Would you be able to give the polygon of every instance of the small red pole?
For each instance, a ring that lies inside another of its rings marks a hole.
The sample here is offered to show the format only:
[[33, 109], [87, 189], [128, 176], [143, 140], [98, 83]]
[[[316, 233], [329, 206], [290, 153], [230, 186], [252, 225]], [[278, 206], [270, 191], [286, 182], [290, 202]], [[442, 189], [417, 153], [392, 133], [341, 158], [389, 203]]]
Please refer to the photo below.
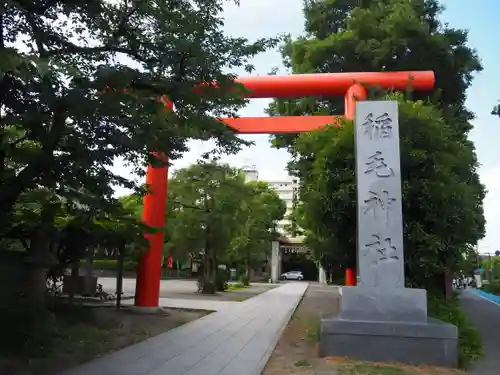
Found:
[[357, 282], [356, 281], [356, 273], [355, 269], [351, 268], [346, 268], [345, 275], [345, 285], [348, 286], [356, 286]]

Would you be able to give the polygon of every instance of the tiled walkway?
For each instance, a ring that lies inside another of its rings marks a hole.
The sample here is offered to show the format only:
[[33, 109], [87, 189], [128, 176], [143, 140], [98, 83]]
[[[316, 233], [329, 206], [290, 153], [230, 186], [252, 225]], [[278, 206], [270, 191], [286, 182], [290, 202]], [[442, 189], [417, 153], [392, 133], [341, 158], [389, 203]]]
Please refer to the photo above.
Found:
[[[207, 300], [193, 299], [169, 298], [160, 298], [159, 303], [160, 307], [171, 308], [192, 309], [196, 310], [219, 311], [229, 308], [233, 308], [235, 304], [240, 304], [240, 302], [230, 301]], [[123, 300], [123, 305], [133, 305], [134, 301], [133, 299]]]
[[260, 375], [270, 356], [283, 330], [308, 287], [308, 283], [288, 283], [243, 302], [235, 303], [233, 307], [226, 308], [175, 329], [63, 373], [62, 375]]

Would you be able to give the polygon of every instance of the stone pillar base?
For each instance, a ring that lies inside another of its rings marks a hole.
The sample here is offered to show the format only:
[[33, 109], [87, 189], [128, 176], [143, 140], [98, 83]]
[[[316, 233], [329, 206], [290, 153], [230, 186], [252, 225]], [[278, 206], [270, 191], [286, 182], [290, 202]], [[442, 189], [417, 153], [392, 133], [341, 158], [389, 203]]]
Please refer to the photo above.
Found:
[[418, 321], [423, 322], [427, 321], [427, 298], [426, 291], [422, 289], [398, 288], [391, 289], [375, 287], [342, 287], [339, 289], [340, 299], [340, 317], [345, 319], [368, 320], [393, 321]]
[[409, 364], [421, 364], [454, 367], [458, 366], [458, 331], [456, 326], [432, 319], [427, 318], [427, 303], [425, 290], [401, 288], [388, 289], [355, 287], [341, 287], [340, 292], [340, 311], [337, 316], [325, 317], [321, 320], [320, 351], [320, 356], [333, 356], [350, 357], [360, 360], [380, 362], [397, 362]]
[[348, 320], [335, 317], [321, 319], [320, 357], [331, 356], [349, 357], [361, 360], [377, 362], [395, 362], [418, 365], [429, 365], [453, 367], [458, 367], [458, 351], [457, 347], [458, 333], [455, 326], [435, 320], [430, 320], [426, 322], [401, 322]]
[[279, 283], [280, 279], [280, 270], [281, 258], [279, 242], [277, 241], [273, 241], [271, 245], [271, 276], [270, 274], [271, 283]]

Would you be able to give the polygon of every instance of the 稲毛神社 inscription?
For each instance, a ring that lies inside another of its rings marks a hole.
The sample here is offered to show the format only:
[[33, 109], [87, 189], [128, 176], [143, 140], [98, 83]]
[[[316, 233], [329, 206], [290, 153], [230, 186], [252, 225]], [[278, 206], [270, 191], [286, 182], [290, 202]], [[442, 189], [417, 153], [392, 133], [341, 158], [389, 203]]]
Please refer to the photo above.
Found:
[[382, 287], [395, 288], [404, 287], [403, 229], [401, 199], [401, 187], [398, 110], [396, 101], [363, 101], [356, 104], [355, 136], [356, 146], [356, 166], [358, 221], [358, 258], [359, 286], [370, 287]]

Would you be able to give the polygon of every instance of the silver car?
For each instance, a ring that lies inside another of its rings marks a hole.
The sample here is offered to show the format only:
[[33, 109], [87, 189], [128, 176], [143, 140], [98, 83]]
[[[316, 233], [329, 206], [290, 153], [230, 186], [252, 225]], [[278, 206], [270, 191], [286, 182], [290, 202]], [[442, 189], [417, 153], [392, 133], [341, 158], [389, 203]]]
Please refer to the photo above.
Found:
[[281, 276], [282, 279], [287, 280], [299, 280], [299, 281], [304, 279], [303, 275], [301, 271], [288, 271], [290, 272], [283, 273]]

